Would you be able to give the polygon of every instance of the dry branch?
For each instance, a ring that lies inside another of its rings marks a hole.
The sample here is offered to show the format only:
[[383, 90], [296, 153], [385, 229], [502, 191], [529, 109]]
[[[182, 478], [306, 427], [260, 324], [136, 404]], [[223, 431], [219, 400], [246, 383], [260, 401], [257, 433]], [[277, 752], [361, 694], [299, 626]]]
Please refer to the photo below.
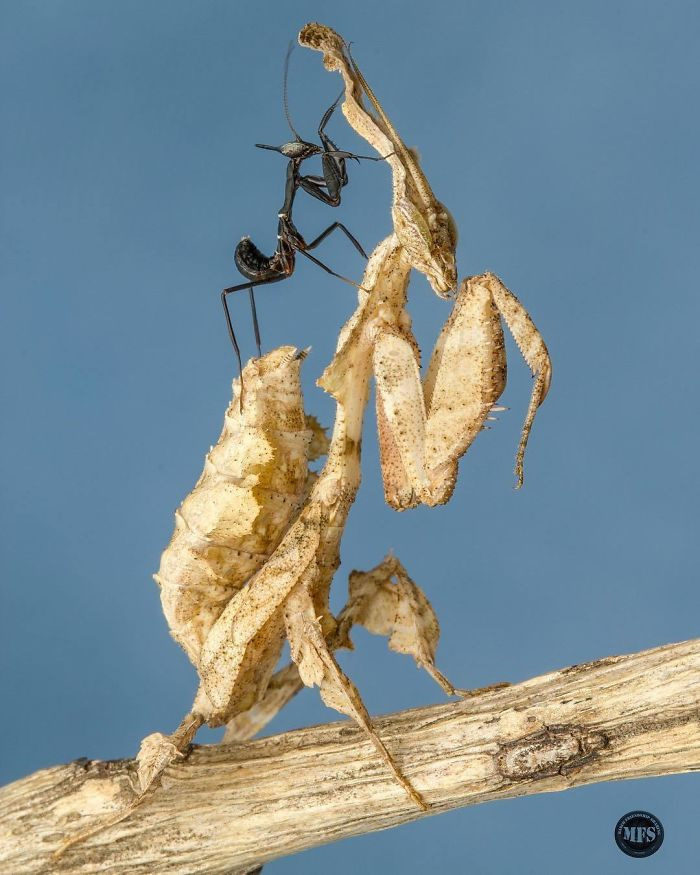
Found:
[[[49, 858], [67, 836], [120, 809], [134, 797], [134, 761], [77, 762], [40, 771], [0, 790], [0, 872], [25, 873], [179, 873], [186, 875], [242, 872], [257, 864], [324, 843], [401, 824], [423, 816], [395, 782], [364, 733], [349, 721], [314, 727], [243, 744], [196, 747], [188, 759], [168, 767], [162, 789], [124, 821], [66, 852], [57, 863]], [[460, 702], [412, 710], [377, 719], [376, 726], [399, 763], [431, 805], [430, 814], [494, 799], [567, 789], [575, 785], [700, 770], [700, 638], [628, 655], [611, 657], [568, 668]]]

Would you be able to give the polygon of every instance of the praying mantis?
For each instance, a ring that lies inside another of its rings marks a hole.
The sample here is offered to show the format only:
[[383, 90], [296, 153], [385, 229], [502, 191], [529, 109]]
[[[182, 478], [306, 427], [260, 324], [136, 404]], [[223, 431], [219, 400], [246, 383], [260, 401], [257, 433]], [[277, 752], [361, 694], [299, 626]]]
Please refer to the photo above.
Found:
[[[245, 737], [264, 724], [301, 684], [318, 685], [324, 702], [359, 722], [411, 800], [423, 808], [428, 803], [405, 776], [375, 731], [356, 688], [339, 667], [332, 651], [348, 643], [347, 620], [374, 617], [373, 628], [397, 639], [396, 625], [413, 627], [407, 648], [449, 694], [456, 689], [433, 665], [438, 626], [428, 602], [397, 560], [386, 560], [371, 580], [398, 580], [392, 590], [376, 585], [365, 592], [363, 608], [334, 617], [328, 606], [328, 591], [339, 560], [340, 538], [360, 482], [361, 430], [372, 374], [377, 382], [376, 403], [381, 463], [386, 500], [396, 510], [447, 502], [455, 487], [458, 462], [495, 407], [505, 385], [506, 365], [501, 317], [505, 321], [536, 378], [516, 457], [517, 485], [522, 485], [524, 452], [534, 417], [548, 390], [552, 370], [546, 346], [522, 304], [493, 273], [470, 277], [457, 286], [455, 225], [448, 210], [435, 197], [413, 153], [403, 144], [340, 37], [324, 25], [310, 24], [300, 31], [300, 44], [323, 51], [326, 68], [340, 70], [345, 86], [344, 114], [353, 127], [389, 162], [393, 173], [393, 233], [374, 248], [359, 287], [359, 306], [340, 332], [335, 356], [318, 383], [335, 398], [338, 408], [326, 463], [300, 503], [306, 457], [297, 453], [294, 485], [288, 489], [295, 511], [280, 515], [256, 549], [259, 563], [253, 571], [248, 553], [225, 572], [240, 582], [212, 608], [199, 587], [164, 586], [162, 594], [165, 607], [170, 587], [182, 612], [165, 611], [174, 637], [185, 646], [202, 680], [190, 714], [172, 737], [155, 734], [140, 755], [139, 779], [144, 793], [176, 753], [181, 753], [200, 724], [228, 725], [227, 740]], [[440, 298], [455, 295], [454, 307], [439, 336], [424, 380], [420, 375], [418, 350], [406, 305], [410, 272], [415, 268], [424, 273]], [[242, 531], [255, 517], [244, 509], [257, 483], [253, 476], [248, 487], [214, 502], [219, 536], [240, 545], [241, 534], [226, 533], [236, 519]], [[248, 418], [265, 419], [265, 406], [279, 404], [280, 393], [261, 391], [236, 407], [236, 380], [229, 416], [243, 417], [230, 434], [253, 435]], [[246, 386], [255, 368], [274, 376], [276, 368], [301, 359], [290, 349], [274, 352], [245, 367]], [[286, 396], [289, 409], [281, 417], [294, 432], [305, 424], [296, 368], [295, 387]], [[270, 446], [271, 438], [259, 429], [255, 438], [243, 443], [242, 470], [265, 456], [255, 442]], [[290, 641], [293, 667], [271, 675], [285, 637]], [[176, 533], [161, 565], [183, 566]], [[198, 628], [197, 647], [187, 648], [185, 629]], [[273, 462], [287, 472], [291, 464], [283, 450]], [[205, 474], [182, 508], [204, 489]], [[365, 94], [377, 113], [372, 116], [361, 103]], [[421, 615], [432, 632], [418, 635]], [[265, 501], [275, 503], [280, 489], [268, 491]], [[296, 446], [297, 438], [286, 437], [280, 446]], [[226, 455], [220, 444], [209, 456]]]
[[[502, 321], [507, 325], [535, 379], [516, 455], [517, 486], [523, 485], [523, 459], [534, 418], [549, 389], [552, 371], [547, 347], [525, 308], [495, 274], [489, 272], [457, 281], [455, 223], [446, 207], [436, 198], [414, 154], [403, 143], [338, 33], [314, 22], [300, 31], [300, 44], [322, 52], [325, 68], [341, 72], [345, 89], [342, 110], [349, 123], [389, 163], [393, 174], [392, 231], [371, 253], [358, 292], [358, 306], [340, 331], [335, 355], [317, 383], [337, 402], [336, 418], [331, 439], [304, 411], [298, 372], [306, 353], [286, 346], [248, 363], [235, 381], [220, 440], [207, 456], [202, 476], [176, 515], [176, 528], [156, 577], [170, 631], [196, 666], [201, 681], [191, 709], [173, 734], [154, 733], [144, 739], [137, 759], [138, 791], [121, 819], [143, 801], [171, 763], [183, 757], [200, 725], [227, 726], [226, 742], [247, 738], [259, 731], [302, 685], [318, 686], [325, 704], [353, 718], [363, 728], [413, 806], [430, 807], [426, 791], [406, 776], [375, 729], [357, 689], [339, 665], [333, 651], [350, 645], [349, 630], [354, 622], [389, 637], [390, 648], [412, 655], [448, 694], [472, 695], [483, 691], [458, 690], [434, 665], [440, 627], [427, 599], [398, 560], [391, 555], [370, 572], [353, 572], [348, 605], [335, 617], [329, 606], [329, 589], [340, 560], [340, 539], [360, 483], [362, 426], [372, 375], [376, 382], [376, 413], [385, 498], [399, 512], [423, 504], [434, 506], [449, 501], [455, 487], [459, 461], [494, 410], [505, 386], [506, 362]], [[423, 272], [438, 297], [454, 299], [453, 309], [437, 339], [425, 376], [421, 378], [419, 353], [406, 304], [411, 270]], [[290, 644], [292, 664], [274, 672], [285, 638]], [[308, 463], [325, 454], [327, 460], [319, 474], [309, 473]], [[243, 382], [246, 388], [246, 404], [240, 404]]]

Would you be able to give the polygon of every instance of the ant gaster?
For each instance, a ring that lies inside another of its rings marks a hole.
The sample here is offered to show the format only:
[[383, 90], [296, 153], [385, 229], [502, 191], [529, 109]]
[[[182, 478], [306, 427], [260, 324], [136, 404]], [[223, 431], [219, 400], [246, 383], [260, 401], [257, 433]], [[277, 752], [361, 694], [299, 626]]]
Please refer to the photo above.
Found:
[[[309, 253], [336, 229], [340, 229], [365, 259], [367, 255], [358, 241], [341, 222], [334, 222], [313, 240], [307, 243], [292, 221], [292, 209], [297, 190], [301, 189], [330, 206], [337, 207], [341, 200], [341, 190], [348, 182], [346, 159], [383, 160], [376, 157], [356, 155], [350, 152], [339, 150], [325, 132], [325, 128], [344, 93], [343, 91], [324, 114], [319, 125], [318, 133], [322, 146], [302, 140], [292, 123], [287, 104], [287, 83], [289, 60], [293, 46], [291, 42], [285, 59], [283, 88], [285, 116], [295, 139], [280, 146], [255, 144], [259, 148], [277, 152], [289, 159], [287, 167], [284, 202], [278, 213], [277, 248], [271, 256], [264, 255], [248, 237], [243, 237], [236, 247], [234, 258], [237, 268], [249, 282], [222, 289], [221, 296], [229, 334], [241, 372], [242, 368], [240, 350], [233, 328], [227, 302], [227, 295], [248, 288], [258, 357], [261, 355], [261, 342], [253, 289], [257, 286], [283, 280], [291, 276], [295, 268], [296, 252], [300, 253], [330, 274], [354, 286], [358, 285], [337, 273]], [[302, 175], [300, 171], [302, 162], [316, 155], [321, 155], [323, 176]]]

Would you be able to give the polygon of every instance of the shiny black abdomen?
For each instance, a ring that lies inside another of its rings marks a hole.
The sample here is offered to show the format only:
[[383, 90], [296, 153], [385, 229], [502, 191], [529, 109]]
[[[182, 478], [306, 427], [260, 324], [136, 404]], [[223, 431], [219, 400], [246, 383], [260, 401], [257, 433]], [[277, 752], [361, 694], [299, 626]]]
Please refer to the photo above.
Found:
[[[292, 253], [285, 253], [288, 258], [282, 259], [278, 251], [269, 257], [264, 255], [252, 241], [249, 237], [244, 237], [236, 247], [234, 255], [235, 264], [242, 275], [255, 282], [264, 281], [272, 281], [289, 276], [293, 269], [294, 258]], [[290, 260], [291, 254], [291, 269], [286, 268], [286, 262]]]

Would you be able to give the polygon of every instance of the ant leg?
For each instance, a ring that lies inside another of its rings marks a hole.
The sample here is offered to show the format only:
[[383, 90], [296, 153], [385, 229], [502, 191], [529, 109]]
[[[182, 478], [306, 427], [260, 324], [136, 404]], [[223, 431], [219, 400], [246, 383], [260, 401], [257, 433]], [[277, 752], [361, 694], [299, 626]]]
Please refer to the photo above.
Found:
[[[345, 88], [343, 88], [338, 96], [331, 106], [327, 109], [322, 118], [318, 130], [319, 138], [322, 138], [324, 134], [324, 130], [329, 120], [341, 99], [345, 93]], [[334, 144], [332, 148], [335, 148]]]
[[243, 288], [249, 288], [252, 295], [252, 287], [249, 283], [242, 286], [236, 286], [223, 289], [220, 296], [225, 315], [229, 336], [235, 352], [239, 368], [239, 376], [242, 384], [242, 363], [240, 349], [233, 328], [227, 301], [227, 295]]
[[327, 205], [335, 207], [339, 206], [341, 199], [341, 190], [348, 182], [348, 177], [345, 166], [345, 159], [361, 160], [360, 159], [379, 161], [384, 159], [371, 156], [359, 156], [352, 153], [338, 150], [326, 151], [322, 154], [323, 177], [312, 175], [298, 177], [298, 186], [314, 197], [320, 200]]
[[361, 255], [367, 260], [368, 256], [360, 244], [357, 240], [341, 222], [334, 222], [317, 237], [306, 246], [307, 250], [315, 248], [317, 246], [336, 229], [342, 230], [347, 237]]
[[340, 203], [340, 184], [335, 185], [332, 193], [323, 190], [327, 185], [325, 178], [321, 182], [319, 177], [301, 176], [298, 179], [299, 186], [305, 191], [322, 202], [330, 206], [337, 207]]
[[[356, 161], [359, 163], [360, 160], [368, 160], [377, 162], [385, 160], [396, 153], [392, 152], [385, 156], [372, 156], [360, 155], [344, 150], [339, 150], [334, 148], [326, 151], [322, 154], [332, 157], [335, 157], [341, 159], [351, 159]], [[332, 141], [328, 140], [333, 146]]]
[[234, 349], [239, 366], [239, 370], [242, 375], [242, 363], [239, 345], [233, 328], [227, 301], [228, 295], [248, 288], [251, 307], [255, 337], [259, 357], [261, 353], [261, 346], [260, 335], [253, 289], [258, 286], [279, 281], [286, 278], [286, 274], [255, 281], [251, 281], [223, 289], [221, 293], [221, 299], [225, 315], [229, 336]]
[[258, 355], [259, 359], [262, 355], [261, 350], [261, 341], [254, 294], [253, 286], [249, 286], [249, 296], [252, 314], [254, 331]]
[[297, 252], [298, 252], [313, 262], [329, 274], [349, 284], [358, 289], [363, 289], [363, 287], [353, 281], [341, 275], [334, 271], [318, 259], [311, 255], [303, 249], [298, 249]]
[[[340, 150], [325, 132], [325, 128], [336, 107], [345, 93], [344, 87], [334, 102], [324, 114], [319, 125], [318, 131], [319, 139], [321, 139], [324, 149], [324, 155], [331, 155], [340, 159], [349, 158], [358, 161], [361, 159], [377, 161], [384, 159], [374, 156], [365, 156], [357, 155], [348, 151]], [[343, 184], [347, 184], [347, 180]]]

